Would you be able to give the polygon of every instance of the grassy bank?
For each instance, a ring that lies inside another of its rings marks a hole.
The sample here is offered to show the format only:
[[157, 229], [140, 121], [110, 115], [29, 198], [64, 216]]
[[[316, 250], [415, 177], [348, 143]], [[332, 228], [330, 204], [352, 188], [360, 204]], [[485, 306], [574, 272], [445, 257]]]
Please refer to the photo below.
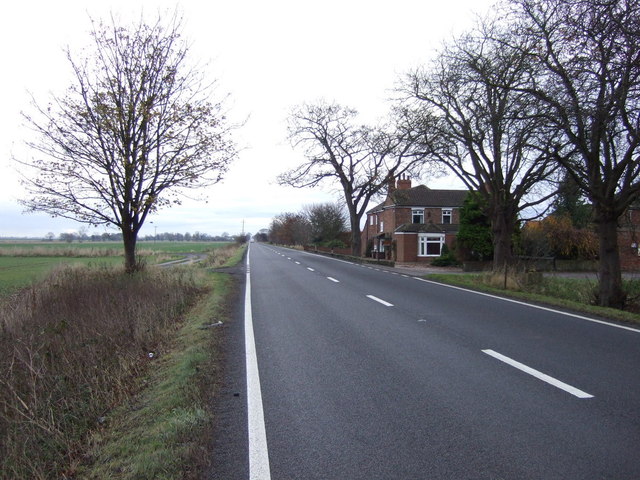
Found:
[[[220, 330], [210, 325], [225, 318], [225, 301], [233, 286], [230, 276], [212, 273], [204, 269], [149, 269], [133, 276], [124, 275], [118, 269], [100, 268], [67, 268], [57, 272], [46, 281], [24, 292], [12, 302], [11, 312], [3, 310], [0, 343], [0, 433], [0, 478], [155, 478], [197, 478], [199, 469], [207, 460], [203, 447], [209, 443], [211, 419], [208, 407], [215, 379], [215, 352]], [[241, 260], [242, 252], [236, 249], [234, 262]]]
[[542, 277], [533, 282], [523, 283], [508, 289], [496, 287], [490, 276], [485, 274], [430, 274], [424, 278], [434, 281], [468, 288], [489, 293], [515, 298], [534, 303], [545, 304], [609, 319], [625, 322], [640, 324], [640, 280], [625, 280], [624, 285], [629, 297], [627, 312], [594, 305], [597, 284], [594, 280], [556, 277]]

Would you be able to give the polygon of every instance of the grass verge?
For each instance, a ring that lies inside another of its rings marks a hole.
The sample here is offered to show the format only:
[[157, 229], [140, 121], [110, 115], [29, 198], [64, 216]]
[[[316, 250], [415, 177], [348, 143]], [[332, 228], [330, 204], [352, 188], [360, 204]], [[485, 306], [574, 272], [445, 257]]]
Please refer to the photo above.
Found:
[[[640, 324], [640, 315], [632, 312], [596, 306], [588, 304], [596, 284], [592, 281], [584, 279], [556, 278], [543, 278], [541, 282], [526, 287], [528, 291], [507, 290], [489, 285], [484, 274], [430, 274], [423, 277], [426, 279], [441, 283], [462, 287], [506, 297], [518, 299], [532, 303], [557, 307], [575, 312], [587, 314], [606, 319], [635, 324]], [[625, 286], [632, 300], [636, 300], [640, 291], [640, 281], [626, 281]]]
[[[131, 401], [111, 413], [112, 420], [109, 428], [94, 434], [90, 463], [81, 470], [82, 478], [101, 479], [179, 479], [198, 478], [209, 461], [207, 446], [210, 445], [212, 420], [210, 405], [217, 377], [217, 353], [222, 331], [215, 324], [219, 321], [227, 322], [227, 298], [235, 287], [230, 275], [200, 270], [201, 280], [208, 291], [185, 318], [172, 343], [170, 352], [158, 359], [143, 382], [145, 386]], [[236, 247], [223, 266], [232, 267], [242, 260], [245, 249]]]
[[[3, 305], [0, 317], [0, 478], [67, 479], [91, 478], [140, 479], [196, 478], [208, 459], [203, 450], [210, 442], [211, 415], [209, 407], [216, 373], [215, 348], [221, 334], [212, 324], [225, 316], [225, 301], [234, 285], [231, 276], [195, 268], [151, 269], [131, 275], [107, 266], [87, 268], [65, 266], [43, 281], [15, 295]], [[242, 258], [242, 253], [234, 251], [236, 262]]]

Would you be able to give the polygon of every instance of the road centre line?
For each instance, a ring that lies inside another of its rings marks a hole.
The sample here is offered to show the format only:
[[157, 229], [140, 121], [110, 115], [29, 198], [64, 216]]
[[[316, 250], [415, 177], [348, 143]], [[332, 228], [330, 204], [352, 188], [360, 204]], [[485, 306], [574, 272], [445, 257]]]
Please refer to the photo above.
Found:
[[410, 277], [422, 282], [462, 291], [499, 300], [529, 307], [549, 312], [571, 317], [607, 326], [630, 331], [636, 333], [640, 333], [640, 329], [639, 329], [595, 319], [580, 315], [562, 311], [551, 308], [524, 302], [513, 299], [490, 294], [452, 285], [436, 282], [418, 277]]
[[587, 393], [541, 372], [525, 365], [490, 349], [482, 350], [482, 352], [490, 356], [545, 382], [549, 384], [565, 391], [581, 399], [593, 398], [593, 395]]
[[367, 295], [367, 299], [368, 298], [382, 304], [383, 305], [390, 307], [394, 306], [393, 304], [385, 301], [379, 298], [372, 295]]
[[335, 283], [340, 283], [340, 281], [332, 277], [327, 277], [327, 279]]
[[250, 253], [251, 247], [249, 246], [247, 253], [246, 281], [244, 309], [245, 343], [245, 351], [247, 386], [248, 447], [249, 459], [249, 480], [270, 480], [270, 469], [262, 398], [252, 317], [251, 298], [250, 265]]
[[307, 271], [308, 270], [312, 272], [316, 271], [312, 268], [310, 267], [307, 267]]

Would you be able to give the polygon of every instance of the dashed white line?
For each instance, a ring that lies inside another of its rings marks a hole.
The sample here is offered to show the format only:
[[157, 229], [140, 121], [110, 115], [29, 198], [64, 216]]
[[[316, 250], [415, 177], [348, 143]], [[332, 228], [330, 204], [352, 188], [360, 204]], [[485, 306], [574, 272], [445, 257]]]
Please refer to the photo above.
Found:
[[299, 265], [300, 265], [300, 262], [299, 261], [295, 261], [296, 264]]
[[367, 295], [367, 299], [368, 298], [382, 304], [383, 305], [390, 307], [394, 306], [393, 304], [379, 298], [375, 296], [371, 295]]
[[312, 272], [316, 271], [312, 268], [310, 267], [307, 267], [307, 271], [308, 270]]
[[482, 350], [485, 354], [489, 355], [507, 364], [547, 383], [565, 391], [581, 399], [593, 398], [593, 395], [587, 393], [563, 382], [514, 360], [490, 349]]
[[327, 279], [335, 283], [340, 283], [340, 281], [332, 277], [327, 277]]

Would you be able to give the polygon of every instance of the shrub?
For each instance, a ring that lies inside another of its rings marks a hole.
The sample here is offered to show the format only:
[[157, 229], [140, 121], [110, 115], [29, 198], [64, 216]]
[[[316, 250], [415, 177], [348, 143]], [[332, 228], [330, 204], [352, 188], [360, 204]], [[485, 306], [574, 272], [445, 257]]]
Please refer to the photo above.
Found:
[[456, 266], [460, 264], [454, 254], [450, 250], [446, 244], [443, 245], [440, 257], [436, 258], [432, 261], [432, 265], [441, 267], [452, 266]]
[[55, 272], [44, 282], [24, 291], [10, 303], [2, 306], [0, 348], [0, 478], [64, 478], [72, 472], [87, 433], [91, 429], [99, 428], [107, 411], [128, 395], [135, 386], [136, 378], [163, 350], [163, 345], [175, 327], [176, 319], [199, 291], [190, 274], [181, 270], [151, 270], [128, 275], [121, 270], [105, 268], [95, 269], [66, 267]]

